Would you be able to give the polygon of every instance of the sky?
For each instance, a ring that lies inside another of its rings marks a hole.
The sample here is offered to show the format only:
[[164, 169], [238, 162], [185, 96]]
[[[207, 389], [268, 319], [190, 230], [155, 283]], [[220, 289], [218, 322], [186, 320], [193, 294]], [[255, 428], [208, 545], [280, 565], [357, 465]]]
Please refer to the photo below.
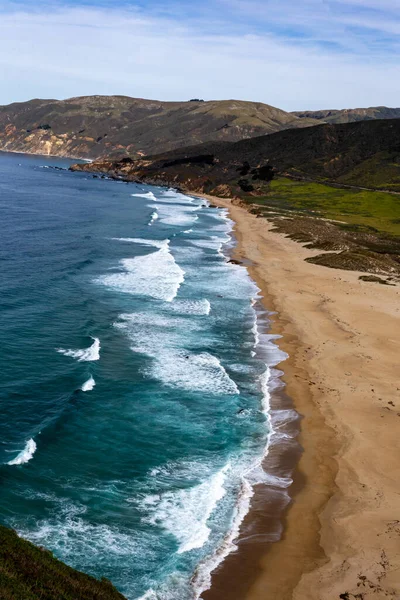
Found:
[[238, 99], [262, 102], [287, 110], [307, 110], [377, 106], [400, 106], [400, 0], [169, 0], [163, 2], [159, 0], [0, 0], [0, 105], [35, 98], [63, 98], [96, 94], [117, 94], [162, 100], [215, 99]]

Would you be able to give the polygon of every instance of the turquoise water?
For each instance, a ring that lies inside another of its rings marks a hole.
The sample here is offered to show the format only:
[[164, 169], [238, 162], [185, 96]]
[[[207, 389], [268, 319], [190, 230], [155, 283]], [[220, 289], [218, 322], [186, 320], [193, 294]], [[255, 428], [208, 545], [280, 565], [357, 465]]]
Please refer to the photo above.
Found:
[[183, 600], [197, 597], [209, 586], [210, 573], [231, 550], [252, 495], [252, 484], [265, 478], [260, 465], [270, 434], [268, 399], [275, 372], [269, 368], [283, 357], [266, 331], [267, 316], [258, 305], [258, 290], [244, 267], [228, 262], [227, 254], [233, 245], [232, 224], [224, 210], [209, 207], [205, 201], [162, 188], [134, 185], [67, 172], [68, 160], [0, 154], [0, 310], [1, 418], [0, 422], [1, 520], [27, 538], [52, 550], [55, 555], [74, 567], [99, 577], [107, 577], [131, 600], [138, 598]]

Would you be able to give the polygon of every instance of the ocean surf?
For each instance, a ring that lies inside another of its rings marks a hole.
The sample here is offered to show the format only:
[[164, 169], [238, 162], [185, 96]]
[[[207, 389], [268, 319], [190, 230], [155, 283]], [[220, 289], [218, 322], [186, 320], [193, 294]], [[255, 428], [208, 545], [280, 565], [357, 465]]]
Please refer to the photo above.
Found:
[[[164, 600], [189, 600], [198, 598], [210, 585], [212, 572], [237, 546], [242, 524], [259, 484], [279, 488], [285, 499], [291, 475], [264, 472], [268, 449], [285, 435], [280, 423], [295, 418], [290, 411], [274, 411], [270, 399], [281, 386], [277, 364], [286, 358], [268, 332], [268, 314], [260, 303], [260, 291], [243, 266], [228, 260], [235, 243], [227, 210], [210, 208], [206, 200], [151, 186], [119, 185], [108, 179], [88, 179], [85, 175], [40, 168], [41, 159], [7, 157], [0, 160], [5, 179], [13, 177], [19, 185], [2, 192], [7, 233], [0, 242], [5, 266], [1, 292], [10, 300], [0, 315], [4, 343], [0, 351], [7, 366], [2, 384], [2, 405], [6, 417], [1, 425], [4, 493], [0, 504], [7, 524], [72, 566], [99, 577], [108, 577], [129, 600], [141, 598]], [[67, 166], [66, 161], [52, 159], [50, 164]], [[40, 431], [40, 447], [33, 441]], [[15, 248], [16, 236], [22, 242]]]

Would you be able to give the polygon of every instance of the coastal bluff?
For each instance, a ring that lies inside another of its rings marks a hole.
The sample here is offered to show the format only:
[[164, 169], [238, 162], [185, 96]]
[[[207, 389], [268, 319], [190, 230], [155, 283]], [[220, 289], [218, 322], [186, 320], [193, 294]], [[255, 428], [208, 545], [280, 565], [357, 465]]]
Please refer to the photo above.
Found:
[[125, 600], [124, 596], [118, 592], [108, 580], [104, 579], [99, 581], [88, 575], [75, 570], [55, 558], [50, 551], [36, 546], [18, 536], [16, 532], [0, 525], [0, 599], [5, 600], [53, 600], [57, 599], [74, 600]]

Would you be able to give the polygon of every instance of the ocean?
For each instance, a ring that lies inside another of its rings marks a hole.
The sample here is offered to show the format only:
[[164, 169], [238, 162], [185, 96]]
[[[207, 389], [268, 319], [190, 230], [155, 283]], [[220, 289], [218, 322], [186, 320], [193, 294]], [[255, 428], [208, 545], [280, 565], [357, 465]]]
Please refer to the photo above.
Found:
[[107, 577], [129, 599], [188, 600], [198, 598], [210, 584], [210, 574], [234, 548], [240, 525], [249, 508], [255, 484], [269, 481], [261, 466], [272, 431], [269, 407], [270, 391], [281, 385], [275, 366], [285, 357], [268, 331], [268, 313], [260, 304], [260, 292], [244, 267], [229, 259], [234, 248], [233, 225], [226, 210], [210, 206], [206, 200], [181, 194], [174, 190], [105, 179], [67, 170], [71, 160], [1, 153], [0, 158], [0, 363], [1, 367], [0, 420], [1, 521], [72, 566], [97, 577]]

